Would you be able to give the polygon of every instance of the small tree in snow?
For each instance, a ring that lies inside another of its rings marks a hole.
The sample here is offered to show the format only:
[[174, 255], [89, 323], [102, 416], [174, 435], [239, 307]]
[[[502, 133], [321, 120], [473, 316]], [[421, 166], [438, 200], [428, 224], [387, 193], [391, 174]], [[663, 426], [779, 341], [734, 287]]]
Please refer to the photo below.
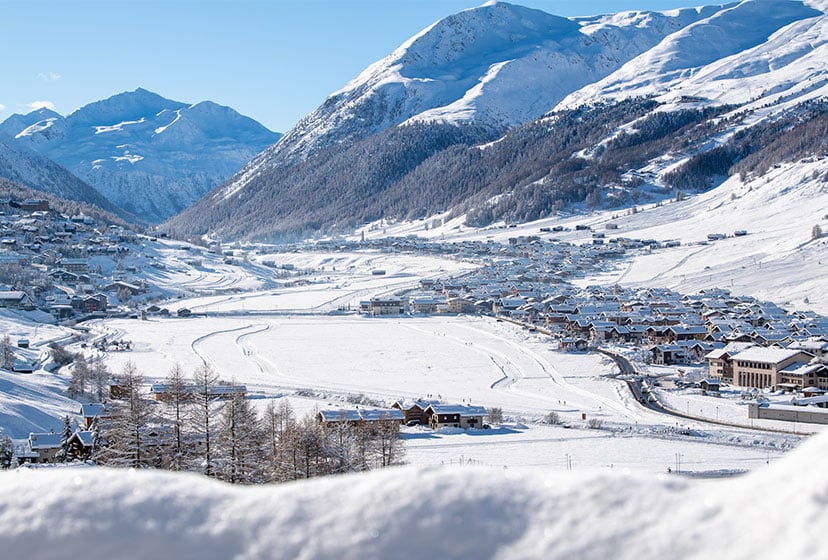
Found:
[[488, 410], [488, 414], [489, 422], [493, 424], [501, 424], [503, 421], [503, 411], [501, 407], [490, 407]]
[[814, 225], [811, 232], [811, 236], [812, 240], [816, 240], [822, 237], [823, 233], [821, 226], [819, 224], [815, 224], [817, 225]]
[[73, 365], [71, 377], [68, 391], [71, 397], [80, 396], [86, 394], [90, 379], [91, 374], [89, 366], [84, 355], [79, 353], [76, 357]]
[[9, 436], [4, 436], [0, 438], [0, 469], [9, 469], [13, 462], [15, 451], [13, 442]]
[[11, 370], [13, 368], [15, 360], [15, 356], [10, 337], [7, 333], [3, 338], [0, 344], [0, 361], [3, 369]]
[[546, 423], [551, 425], [555, 425], [560, 424], [560, 417], [558, 413], [554, 411], [550, 411], [544, 418]]
[[55, 456], [57, 461], [62, 462], [70, 462], [75, 459], [73, 451], [70, 449], [69, 440], [73, 434], [70, 417], [67, 414], [63, 419], [63, 425], [61, 433], [60, 447]]
[[107, 391], [111, 374], [104, 363], [101, 361], [97, 361], [91, 369], [90, 374], [90, 381], [92, 386], [93, 396], [99, 402], [104, 402], [107, 396]]

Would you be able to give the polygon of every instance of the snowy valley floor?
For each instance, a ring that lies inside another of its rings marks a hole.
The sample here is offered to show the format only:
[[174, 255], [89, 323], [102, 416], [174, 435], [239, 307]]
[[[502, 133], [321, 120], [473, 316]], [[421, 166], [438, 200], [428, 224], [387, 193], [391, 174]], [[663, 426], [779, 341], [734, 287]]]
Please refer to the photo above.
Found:
[[[160, 382], [176, 362], [191, 372], [205, 360], [225, 379], [246, 385], [256, 405], [262, 408], [274, 399], [288, 398], [300, 416], [321, 409], [354, 408], [349, 402], [357, 396], [388, 406], [398, 399], [437, 398], [450, 403], [468, 403], [502, 408], [507, 421], [491, 430], [444, 430], [435, 432], [423, 427], [403, 428], [407, 462], [418, 466], [465, 463], [511, 468], [539, 467], [556, 470], [598, 468], [657, 473], [672, 469], [705, 473], [742, 472], [778, 460], [783, 452], [798, 445], [800, 434], [763, 432], [683, 420], [644, 409], [633, 398], [625, 383], [607, 376], [617, 372], [614, 362], [599, 354], [557, 353], [546, 336], [529, 332], [511, 323], [476, 317], [372, 318], [357, 316], [256, 316], [108, 321], [93, 325], [94, 331], [114, 336], [127, 332], [135, 348], [132, 352], [110, 352], [103, 357], [112, 371], [119, 372], [129, 360], [152, 382]], [[693, 407], [737, 424], [749, 426], [745, 405], [737, 401], [692, 395]], [[562, 425], [549, 426], [542, 423], [548, 412], [556, 412]], [[761, 421], [756, 426], [792, 430], [785, 423]], [[589, 419], [601, 421], [601, 429], [588, 429]]]

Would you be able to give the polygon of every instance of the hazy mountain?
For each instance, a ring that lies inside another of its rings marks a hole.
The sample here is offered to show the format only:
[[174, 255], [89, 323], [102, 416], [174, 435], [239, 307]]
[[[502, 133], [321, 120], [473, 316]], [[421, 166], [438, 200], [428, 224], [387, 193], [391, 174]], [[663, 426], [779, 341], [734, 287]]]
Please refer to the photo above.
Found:
[[[666, 185], [660, 174], [728, 139], [740, 130], [778, 118], [789, 119], [806, 104], [828, 94], [827, 22], [821, 3], [778, 0], [749, 0], [729, 5], [658, 12], [628, 12], [606, 16], [563, 18], [503, 2], [461, 12], [430, 26], [352, 80], [227, 182], [169, 223], [170, 230], [186, 235], [214, 232], [220, 235], [263, 238], [341, 230], [379, 218], [412, 218], [452, 209], [470, 213], [478, 225], [489, 219], [523, 219], [591, 199], [590, 204], [621, 204], [635, 199], [628, 187], [638, 185], [645, 170], [655, 188]], [[524, 200], [508, 211], [488, 211], [510, 198]], [[744, 155], [734, 148], [731, 164]], [[710, 184], [711, 175], [696, 183]], [[634, 99], [648, 97], [647, 105]]]
[[[135, 220], [132, 216], [114, 205], [97, 191], [64, 168], [33, 150], [26, 148], [0, 132], [0, 178], [24, 185], [41, 193], [36, 195], [48, 194], [63, 199], [92, 205], [128, 220]], [[31, 193], [23, 194], [22, 189], [17, 198], [30, 197]]]
[[147, 222], [158, 222], [180, 211], [228, 178], [255, 155], [281, 137], [253, 120], [229, 108], [205, 101], [193, 105], [170, 100], [142, 88], [87, 105], [64, 118], [54, 112], [41, 110], [27, 115], [14, 115], [0, 125], [0, 131], [12, 136], [22, 145], [35, 150], [59, 163], [90, 184], [114, 203]]

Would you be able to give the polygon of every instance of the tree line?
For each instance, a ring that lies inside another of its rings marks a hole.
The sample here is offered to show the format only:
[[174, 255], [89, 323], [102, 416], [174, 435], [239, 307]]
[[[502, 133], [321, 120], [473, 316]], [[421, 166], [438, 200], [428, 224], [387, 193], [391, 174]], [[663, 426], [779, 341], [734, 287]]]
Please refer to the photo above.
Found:
[[322, 425], [315, 414], [298, 417], [287, 400], [270, 401], [260, 414], [242, 391], [230, 391], [228, 398], [222, 398], [216, 388], [225, 385], [210, 365], [202, 365], [187, 377], [179, 364], [170, 370], [164, 382], [165, 388], [162, 401], [151, 400], [144, 392], [144, 378], [132, 363], [128, 362], [112, 384], [119, 397], [107, 402], [108, 412], [94, 422], [91, 454], [88, 458], [100, 465], [129, 468], [151, 468], [196, 472], [232, 483], [249, 484], [287, 481], [341, 473], [362, 471], [403, 463], [404, 451], [399, 435], [399, 423], [388, 418], [370, 423], [351, 423], [344, 418]]

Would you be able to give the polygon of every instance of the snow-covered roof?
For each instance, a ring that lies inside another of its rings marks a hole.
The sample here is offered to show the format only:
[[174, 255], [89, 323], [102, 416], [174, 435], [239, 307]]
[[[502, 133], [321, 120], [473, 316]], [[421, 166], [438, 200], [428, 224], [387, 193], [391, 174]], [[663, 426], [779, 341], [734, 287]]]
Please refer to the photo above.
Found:
[[29, 438], [29, 442], [31, 450], [46, 449], [52, 449], [60, 447], [61, 441], [61, 434], [51, 433], [30, 433]]
[[386, 420], [391, 420], [402, 421], [404, 418], [402, 411], [395, 408], [390, 409], [360, 409], [359, 413], [362, 419], [368, 422]]
[[733, 360], [749, 361], [776, 364], [804, 353], [798, 350], [792, 350], [775, 348], [757, 347], [752, 347], [732, 355]]
[[352, 409], [330, 409], [328, 410], [320, 410], [319, 414], [323, 422], [337, 422], [341, 421], [354, 422], [361, 420], [361, 418], [358, 410]]
[[107, 408], [104, 404], [96, 403], [88, 403], [86, 404], [82, 404], [80, 412], [81, 415], [86, 418], [95, 418], [109, 415]]
[[487, 409], [481, 406], [469, 405], [432, 404], [429, 408], [435, 413], [440, 414], [458, 414], [462, 417], [485, 416], [488, 414]]

